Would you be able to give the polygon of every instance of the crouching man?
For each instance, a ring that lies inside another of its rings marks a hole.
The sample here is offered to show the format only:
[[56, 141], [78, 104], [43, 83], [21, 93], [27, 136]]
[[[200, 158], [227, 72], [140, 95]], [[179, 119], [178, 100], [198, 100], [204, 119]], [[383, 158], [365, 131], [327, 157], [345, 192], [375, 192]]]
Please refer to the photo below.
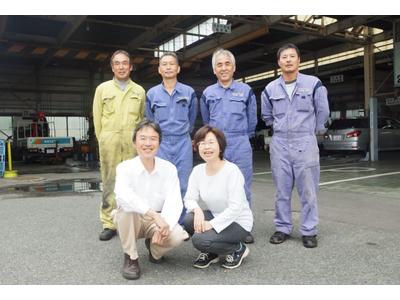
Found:
[[145, 244], [149, 252], [149, 260], [153, 263], [160, 263], [165, 253], [178, 246], [181, 242], [190, 236], [177, 223], [183, 208], [177, 171], [176, 167], [171, 163], [156, 156], [161, 142], [161, 129], [157, 124], [144, 119], [137, 127], [133, 135], [133, 141], [137, 149], [138, 156], [132, 159], [124, 161], [117, 166], [115, 189], [117, 209], [113, 211], [113, 217], [121, 242], [124, 254], [124, 261], [121, 275], [127, 279], [138, 279], [140, 275], [140, 269], [138, 261], [137, 240], [141, 238], [145, 238]]

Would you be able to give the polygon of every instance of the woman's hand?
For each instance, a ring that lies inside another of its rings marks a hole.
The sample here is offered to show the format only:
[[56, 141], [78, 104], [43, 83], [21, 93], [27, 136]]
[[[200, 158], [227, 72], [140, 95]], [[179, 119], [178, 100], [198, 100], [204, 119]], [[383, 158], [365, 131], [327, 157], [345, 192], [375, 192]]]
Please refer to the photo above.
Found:
[[204, 214], [201, 208], [195, 208], [194, 211], [194, 231], [198, 233], [200, 233], [204, 232], [204, 223], [205, 221]]
[[204, 221], [203, 224], [203, 229], [204, 231], [202, 232], [207, 231], [213, 229], [212, 225], [211, 224], [209, 221]]

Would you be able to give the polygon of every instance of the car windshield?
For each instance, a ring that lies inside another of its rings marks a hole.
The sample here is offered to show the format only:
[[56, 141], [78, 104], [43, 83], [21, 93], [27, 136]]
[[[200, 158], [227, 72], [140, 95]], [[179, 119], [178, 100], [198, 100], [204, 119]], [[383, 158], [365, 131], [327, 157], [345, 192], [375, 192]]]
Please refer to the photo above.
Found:
[[329, 127], [329, 129], [340, 130], [340, 129], [353, 128], [369, 128], [369, 126], [368, 119], [364, 119], [360, 118], [361, 119], [341, 119], [333, 120], [332, 124]]

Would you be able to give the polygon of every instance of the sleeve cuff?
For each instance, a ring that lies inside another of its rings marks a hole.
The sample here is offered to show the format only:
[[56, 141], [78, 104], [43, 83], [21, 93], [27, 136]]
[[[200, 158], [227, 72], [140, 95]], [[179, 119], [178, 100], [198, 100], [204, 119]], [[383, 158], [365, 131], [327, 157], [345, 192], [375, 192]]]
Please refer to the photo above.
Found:
[[224, 228], [224, 227], [220, 225], [222, 224], [220, 224], [216, 222], [215, 223], [215, 218], [209, 221], [213, 228], [217, 233], [220, 233]]

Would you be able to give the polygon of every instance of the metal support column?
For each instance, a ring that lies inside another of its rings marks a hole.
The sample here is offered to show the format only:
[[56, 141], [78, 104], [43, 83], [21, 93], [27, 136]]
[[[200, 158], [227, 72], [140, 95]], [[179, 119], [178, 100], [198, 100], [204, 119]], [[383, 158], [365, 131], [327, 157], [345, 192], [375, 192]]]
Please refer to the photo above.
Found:
[[[393, 63], [394, 69], [394, 87], [399, 88], [400, 88], [400, 20], [396, 20], [393, 24], [393, 28], [394, 34], [393, 33], [394, 51], [393, 49], [394, 57], [394, 65]], [[397, 88], [395, 91], [395, 96], [398, 96], [399, 91]]]
[[368, 116], [370, 98], [374, 96], [374, 79], [375, 75], [374, 60], [374, 54], [373, 50], [374, 48], [373, 44], [369, 44], [364, 47], [364, 99], [365, 115]]
[[369, 109], [370, 131], [370, 161], [378, 161], [378, 118], [377, 113], [378, 115], [377, 102], [377, 98], [373, 97], [372, 96], [369, 100], [369, 105], [370, 111]]

